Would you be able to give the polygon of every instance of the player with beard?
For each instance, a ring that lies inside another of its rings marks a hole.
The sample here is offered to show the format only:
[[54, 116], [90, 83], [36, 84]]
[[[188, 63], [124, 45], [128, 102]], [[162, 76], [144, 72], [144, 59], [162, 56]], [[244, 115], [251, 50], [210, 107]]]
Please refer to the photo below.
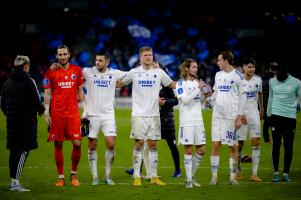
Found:
[[[176, 91], [176, 96], [179, 101], [179, 114], [180, 118], [179, 139], [180, 144], [184, 145], [184, 163], [186, 175], [186, 188], [200, 187], [200, 184], [196, 182], [195, 178], [195, 174], [200, 164], [205, 153], [206, 136], [205, 131], [202, 114], [202, 104], [201, 100], [204, 95], [202, 89], [207, 85], [202, 81], [198, 81], [197, 76], [198, 66], [195, 60], [188, 58], [181, 65], [181, 79], [177, 82]], [[193, 156], [193, 149], [194, 145], [196, 149]]]
[[48, 141], [54, 141], [54, 149], [55, 159], [58, 176], [58, 180], [55, 185], [60, 187], [65, 185], [63, 149], [63, 142], [66, 140], [71, 140], [73, 145], [72, 154], [71, 158], [72, 162], [71, 173], [70, 177], [72, 186], [80, 186], [77, 175], [77, 169], [81, 154], [81, 141], [82, 137], [80, 123], [80, 116], [78, 108], [78, 101], [85, 108], [83, 85], [84, 81], [81, 68], [69, 62], [70, 54], [69, 47], [62, 45], [57, 47], [56, 57], [58, 62], [56, 64], [60, 67], [56, 70], [50, 69], [46, 72], [43, 84], [45, 91], [44, 101], [45, 107], [45, 119], [48, 126], [50, 127]]
[[104, 182], [109, 185], [115, 185], [115, 184], [111, 177], [111, 166], [113, 162], [115, 153], [115, 149], [116, 125], [114, 108], [115, 92], [116, 82], [122, 79], [127, 73], [119, 70], [111, 69], [108, 67], [110, 62], [110, 56], [105, 52], [97, 52], [95, 60], [95, 66], [90, 68], [84, 68], [83, 73], [87, 90], [86, 100], [87, 104], [87, 110], [83, 113], [83, 117], [90, 119], [90, 131], [88, 137], [88, 159], [93, 178], [92, 185], [98, 185], [99, 183], [97, 168], [97, 152], [96, 150], [99, 130], [101, 129], [103, 133], [106, 147], [105, 154], [105, 158], [106, 164]]

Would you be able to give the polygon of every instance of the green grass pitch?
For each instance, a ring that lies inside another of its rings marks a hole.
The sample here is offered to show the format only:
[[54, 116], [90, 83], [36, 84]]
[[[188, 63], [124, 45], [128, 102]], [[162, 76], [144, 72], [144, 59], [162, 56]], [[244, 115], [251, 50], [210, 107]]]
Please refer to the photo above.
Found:
[[[251, 173], [251, 163], [242, 163], [244, 178], [237, 187], [228, 185], [229, 169], [229, 153], [228, 148], [222, 146], [221, 153], [219, 176], [219, 185], [210, 187], [209, 183], [211, 178], [210, 160], [211, 142], [211, 111], [204, 111], [203, 114], [207, 137], [206, 153], [195, 178], [202, 184], [201, 188], [186, 189], [184, 184], [185, 178], [185, 173], [183, 165], [183, 147], [179, 146], [181, 162], [182, 177], [176, 178], [171, 177], [174, 171], [172, 159], [167, 145], [164, 140], [159, 141], [158, 147], [159, 151], [159, 164], [158, 173], [167, 184], [166, 186], [160, 186], [152, 185], [144, 179], [141, 187], [137, 188], [132, 185], [132, 178], [124, 172], [125, 170], [132, 167], [132, 154], [134, 141], [129, 138], [129, 134], [131, 126], [130, 119], [131, 111], [118, 109], [116, 112], [117, 130], [118, 134], [116, 141], [116, 154], [112, 172], [112, 178], [118, 184], [115, 186], [110, 186], [102, 184], [98, 186], [91, 186], [91, 173], [88, 165], [87, 152], [87, 142], [85, 137], [82, 142], [82, 155], [79, 166], [78, 173], [81, 186], [76, 188], [71, 186], [69, 181], [71, 153], [71, 142], [64, 142], [65, 173], [67, 186], [60, 188], [55, 187], [54, 184], [57, 178], [53, 153], [54, 152], [53, 143], [46, 143], [47, 134], [44, 117], [39, 118], [38, 136], [39, 144], [39, 148], [30, 152], [21, 179], [21, 183], [27, 188], [31, 189], [31, 192], [24, 193], [8, 191], [8, 186], [10, 182], [8, 164], [8, 160], [9, 152], [6, 148], [6, 137], [5, 118], [1, 112], [0, 115], [0, 199], [4, 200], [15, 199], [21, 200], [42, 199], [47, 199], [65, 200], [70, 199], [74, 200], [79, 199], [89, 200], [90, 199], [101, 199], [105, 200], [118, 199], [150, 199], [154, 200], [177, 199], [232, 199], [263, 199], [268, 200], [283, 199], [287, 200], [294, 199], [301, 199], [301, 148], [299, 147], [301, 143], [301, 113], [298, 114], [297, 128], [295, 136], [293, 160], [290, 175], [293, 181], [290, 183], [272, 183], [271, 144], [266, 144], [261, 140], [261, 157], [258, 175], [263, 179], [263, 183], [257, 184], [249, 181]], [[104, 176], [104, 142], [101, 132], [98, 147], [98, 171], [100, 178]], [[246, 142], [243, 154], [251, 155], [251, 151], [250, 142]], [[281, 172], [283, 165], [283, 157], [281, 154], [280, 167]], [[175, 111], [176, 117], [175, 117], [178, 129], [178, 112]], [[283, 155], [283, 146], [281, 152]]]

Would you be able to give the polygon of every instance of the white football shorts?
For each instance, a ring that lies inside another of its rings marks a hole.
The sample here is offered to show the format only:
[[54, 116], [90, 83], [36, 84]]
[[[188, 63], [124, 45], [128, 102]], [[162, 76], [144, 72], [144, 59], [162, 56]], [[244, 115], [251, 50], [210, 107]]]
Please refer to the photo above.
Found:
[[261, 136], [261, 128], [260, 117], [259, 115], [257, 116], [246, 116], [247, 122], [247, 124], [242, 126], [241, 128], [237, 130], [238, 140], [241, 141], [246, 141], [248, 138], [249, 135], [249, 139], [254, 138], [260, 138]]
[[132, 120], [131, 118], [132, 124], [132, 129], [130, 134], [130, 138], [144, 140], [160, 140], [161, 138], [161, 132], [160, 117], [158, 116], [152, 117], [132, 116]]
[[186, 127], [180, 127], [179, 130], [178, 139], [178, 143], [184, 145], [202, 145], [206, 144], [206, 133], [204, 127], [205, 126], [188, 126]]
[[97, 139], [98, 138], [98, 134], [100, 130], [100, 128], [106, 138], [106, 136], [116, 136], [116, 124], [114, 115], [104, 115], [100, 116], [92, 116], [94, 117], [89, 116], [88, 119], [90, 120], [89, 129], [89, 133], [88, 137], [93, 139]]
[[212, 141], [219, 141], [222, 143], [220, 144], [225, 144], [229, 146], [233, 146], [233, 145], [237, 144], [237, 134], [235, 128], [235, 120], [233, 119], [224, 119], [220, 118], [212, 117]]

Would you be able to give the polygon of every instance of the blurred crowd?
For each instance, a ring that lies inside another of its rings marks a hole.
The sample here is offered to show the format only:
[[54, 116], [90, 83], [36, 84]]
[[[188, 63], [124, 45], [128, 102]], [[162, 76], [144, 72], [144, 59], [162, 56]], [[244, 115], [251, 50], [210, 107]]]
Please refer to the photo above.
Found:
[[[182, 13], [176, 0], [170, 0], [164, 3], [157, 1], [136, 4], [140, 1], [130, 0], [120, 2], [117, 10], [116, 1], [99, 1], [93, 0], [77, 5], [72, 4], [73, 1], [66, 1], [62, 6], [54, 4], [56, 1], [43, 1], [36, 5], [42, 7], [36, 12], [39, 16], [20, 10], [13, 14], [13, 23], [7, 25], [8, 31], [1, 33], [0, 54], [0, 85], [7, 77], [16, 55], [21, 54], [29, 56], [31, 60], [31, 73], [42, 91], [41, 83], [45, 72], [55, 60], [55, 48], [62, 43], [70, 47], [72, 54], [71, 62], [83, 67], [93, 67], [96, 51], [104, 50], [110, 53], [111, 57], [110, 67], [126, 71], [132, 68], [138, 60], [138, 49], [142, 46], [151, 46], [155, 52], [155, 59], [169, 69], [170, 75], [174, 80], [179, 80], [179, 64], [186, 58], [190, 57], [197, 60], [200, 68], [198, 76], [212, 86], [213, 78], [217, 70], [216, 61], [217, 53], [224, 50], [231, 50], [236, 58], [236, 67], [240, 68], [240, 59], [245, 56], [252, 56], [257, 62], [258, 74], [264, 76], [268, 63], [281, 60], [295, 76], [300, 77], [300, 73], [295, 58], [299, 54], [292, 49], [299, 44], [298, 36], [301, 32], [301, 20], [297, 13], [282, 13], [269, 10], [261, 10], [257, 15], [220, 15], [213, 10], [211, 15], [209, 10], [205, 15], [201, 13], [195, 13], [195, 9], [191, 9], [191, 13], [185, 9]], [[125, 96], [130, 94], [124, 92]]]

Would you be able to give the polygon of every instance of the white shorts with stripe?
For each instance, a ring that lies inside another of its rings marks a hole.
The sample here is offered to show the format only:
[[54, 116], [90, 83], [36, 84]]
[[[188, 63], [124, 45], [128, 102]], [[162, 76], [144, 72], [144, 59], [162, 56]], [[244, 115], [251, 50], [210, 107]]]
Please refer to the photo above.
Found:
[[130, 138], [144, 140], [160, 140], [161, 138], [161, 131], [160, 118], [159, 116], [151, 117], [136, 116], [132, 116], [132, 128], [130, 136]]
[[89, 129], [89, 133], [88, 137], [93, 139], [97, 139], [100, 130], [100, 128], [103, 133], [105, 137], [108, 136], [116, 136], [116, 124], [114, 115], [104, 115], [100, 116], [89, 116], [88, 119], [90, 120]]
[[205, 126], [185, 126], [179, 128], [178, 143], [184, 145], [202, 145], [206, 144], [206, 133], [204, 127]]

